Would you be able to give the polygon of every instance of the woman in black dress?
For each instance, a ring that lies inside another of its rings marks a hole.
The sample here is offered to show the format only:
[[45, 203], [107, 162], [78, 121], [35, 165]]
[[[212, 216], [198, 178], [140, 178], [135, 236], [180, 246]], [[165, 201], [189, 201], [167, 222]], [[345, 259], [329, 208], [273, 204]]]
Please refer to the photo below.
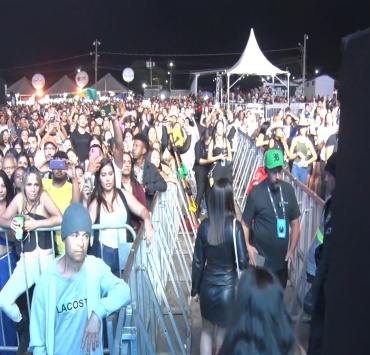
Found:
[[197, 193], [195, 201], [197, 208], [196, 216], [199, 218], [201, 207], [201, 202], [204, 194], [206, 197], [206, 203], [207, 201], [209, 184], [208, 179], [208, 174], [212, 166], [212, 162], [208, 161], [208, 146], [212, 136], [213, 128], [210, 127], [204, 130], [200, 138], [196, 143], [194, 148], [195, 156], [195, 160], [194, 164], [193, 169], [195, 173], [195, 177], [197, 189]]
[[231, 147], [229, 142], [226, 137], [225, 132], [223, 121], [219, 120], [215, 122], [212, 140], [211, 140], [209, 144], [208, 149], [208, 161], [213, 162], [213, 166], [211, 168], [213, 181], [223, 178], [227, 178], [231, 179], [231, 173], [230, 175], [229, 165], [232, 161], [232, 156]]
[[[210, 202], [208, 208], [209, 218], [202, 221], [199, 228], [195, 245], [192, 269], [192, 289], [191, 294], [197, 302], [200, 297], [200, 307], [202, 318], [202, 331], [200, 345], [200, 355], [212, 354], [212, 338], [215, 327], [217, 325], [216, 344], [216, 354], [223, 341], [231, 310], [237, 281], [236, 261], [233, 238], [233, 221], [235, 217], [235, 212], [232, 183], [227, 179], [223, 178], [215, 181], [210, 194]], [[241, 270], [246, 268], [248, 264], [248, 257], [241, 223], [235, 220], [235, 237], [239, 266]]]

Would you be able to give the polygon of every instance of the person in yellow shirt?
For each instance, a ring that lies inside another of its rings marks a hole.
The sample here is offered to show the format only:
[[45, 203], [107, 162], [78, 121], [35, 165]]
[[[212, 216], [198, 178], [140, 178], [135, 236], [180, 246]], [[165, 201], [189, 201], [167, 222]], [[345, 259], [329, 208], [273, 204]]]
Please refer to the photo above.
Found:
[[[80, 193], [74, 165], [69, 162], [67, 154], [63, 151], [57, 151], [54, 155], [52, 160], [60, 160], [66, 162], [66, 170], [56, 169], [51, 169], [51, 179], [42, 179], [44, 188], [49, 194], [54, 202], [58, 207], [62, 214], [72, 202], [79, 202], [80, 198]], [[65, 253], [65, 245], [62, 240], [59, 230], [55, 235], [55, 240], [58, 248], [57, 253], [59, 256]], [[70, 181], [68, 181], [68, 176]]]

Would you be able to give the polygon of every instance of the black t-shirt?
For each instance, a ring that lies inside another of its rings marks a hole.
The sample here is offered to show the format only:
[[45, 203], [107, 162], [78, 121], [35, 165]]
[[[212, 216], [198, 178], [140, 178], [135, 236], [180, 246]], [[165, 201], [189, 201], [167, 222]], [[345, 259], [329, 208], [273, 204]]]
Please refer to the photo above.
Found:
[[[248, 196], [242, 217], [245, 223], [250, 227], [254, 218], [253, 233], [250, 243], [257, 248], [258, 253], [266, 258], [265, 266], [273, 271], [277, 271], [282, 270], [285, 266], [285, 258], [289, 244], [290, 222], [296, 219], [300, 216], [300, 212], [296, 197], [292, 186], [285, 181], [281, 181], [281, 187], [285, 209], [286, 223], [286, 238], [282, 239], [277, 237], [277, 222], [273, 207], [267, 189], [267, 179], [251, 190]], [[276, 209], [279, 218], [283, 219], [283, 210], [281, 204], [280, 190], [275, 191], [271, 189], [271, 193]]]
[[70, 134], [70, 125], [68, 123], [64, 123], [66, 124], [63, 124], [65, 131], [66, 129], [67, 136], [71, 135]]
[[337, 152], [338, 144], [337, 138], [336, 134], [331, 134], [333, 135], [330, 135], [325, 145], [326, 147], [333, 146], [334, 146], [334, 148], [333, 152]]
[[70, 138], [77, 155], [78, 155], [79, 159], [81, 163], [85, 161], [88, 157], [88, 146], [90, 138], [91, 137], [89, 133], [85, 132], [86, 133], [82, 134], [77, 130], [79, 129], [75, 129], [71, 135]]

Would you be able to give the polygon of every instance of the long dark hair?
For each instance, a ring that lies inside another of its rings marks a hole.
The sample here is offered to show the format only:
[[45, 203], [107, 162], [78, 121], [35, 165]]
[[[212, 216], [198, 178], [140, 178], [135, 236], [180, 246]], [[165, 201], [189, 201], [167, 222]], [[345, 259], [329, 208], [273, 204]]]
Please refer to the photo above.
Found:
[[109, 210], [107, 202], [104, 198], [103, 194], [104, 194], [103, 188], [99, 180], [100, 175], [101, 171], [105, 166], [109, 165], [111, 166], [113, 170], [114, 181], [113, 200], [109, 202], [113, 202], [117, 196], [116, 182], [115, 179], [114, 168], [113, 164], [111, 160], [107, 158], [103, 158], [101, 161], [101, 165], [100, 168], [95, 174], [94, 188], [92, 194], [92, 201], [96, 198], [98, 205], [99, 206], [103, 204], [107, 211]]
[[136, 187], [141, 184], [136, 180], [134, 172], [134, 162], [132, 156], [127, 152], [123, 152], [123, 155], [127, 155], [130, 159], [131, 163], [131, 167], [130, 178], [131, 181], [135, 186]]
[[31, 166], [29, 158], [29, 155], [25, 152], [23, 151], [19, 153], [16, 158], [17, 162], [17, 165], [21, 157], [25, 157], [27, 161], [28, 165], [28, 167]]
[[[215, 142], [216, 142], [217, 126], [220, 124], [222, 124], [224, 127], [225, 128], [224, 122], [221, 120], [216, 120], [215, 125], [214, 123], [214, 128], [213, 132], [212, 137], [214, 141]], [[225, 129], [222, 135], [223, 140], [224, 139], [226, 138], [225, 133]]]
[[209, 244], [214, 245], [222, 244], [225, 240], [225, 224], [227, 216], [231, 216], [235, 217], [236, 214], [235, 209], [233, 193], [233, 188], [231, 183], [229, 179], [225, 178], [220, 179], [216, 180], [211, 189], [209, 204], [207, 204], [209, 216], [209, 223], [208, 240]]
[[15, 147], [17, 144], [20, 145], [21, 149], [21, 152], [25, 151], [24, 150], [24, 143], [22, 139], [20, 138], [15, 138], [17, 139], [13, 142], [12, 146], [15, 150]]
[[6, 199], [6, 207], [8, 206], [14, 197], [14, 191], [12, 187], [12, 184], [6, 173], [2, 170], [0, 170], [0, 177], [2, 178], [6, 188], [6, 192], [7, 190], [5, 201]]
[[270, 122], [266, 121], [262, 123], [260, 127], [259, 134], [261, 134], [265, 135], [267, 131], [267, 130], [270, 126]]
[[266, 355], [276, 354], [280, 355], [293, 355], [295, 351], [296, 343], [293, 326], [285, 307], [283, 289], [280, 283], [277, 279], [271, 272], [264, 268], [250, 268], [242, 273], [239, 283], [230, 320], [232, 320], [225, 336], [224, 342], [220, 350], [219, 355], [233, 354], [243, 354]]
[[202, 133], [199, 140], [200, 144], [201, 152], [202, 157], [206, 155], [207, 148], [206, 143], [206, 142], [208, 139], [213, 137], [213, 134], [214, 128], [210, 126], [202, 132]]

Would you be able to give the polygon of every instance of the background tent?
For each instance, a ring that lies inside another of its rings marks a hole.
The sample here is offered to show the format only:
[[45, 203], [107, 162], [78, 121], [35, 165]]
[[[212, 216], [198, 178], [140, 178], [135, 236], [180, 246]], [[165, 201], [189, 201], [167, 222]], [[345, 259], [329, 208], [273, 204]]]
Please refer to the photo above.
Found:
[[24, 77], [12, 85], [8, 87], [7, 92], [22, 95], [30, 95], [28, 96], [34, 95], [36, 91], [33, 87], [30, 81], [25, 77]]
[[70, 78], [65, 75], [57, 82], [45, 91], [46, 96], [47, 95], [51, 95], [69, 93], [73, 93], [77, 92], [77, 86]]
[[[277, 75], [282, 74], [286, 74], [289, 88], [289, 78], [290, 74], [288, 71], [284, 71], [278, 68], [268, 61], [260, 49], [255, 37], [253, 29], [251, 29], [250, 36], [247, 44], [245, 49], [237, 63], [232, 67], [226, 71], [228, 81], [227, 85], [228, 103], [229, 101], [230, 79], [230, 75], [234, 74], [243, 75], [259, 75], [270, 76], [274, 79]], [[288, 93], [288, 99], [289, 97], [289, 91]]]
[[130, 90], [122, 84], [109, 73], [108, 73], [93, 85], [92, 88], [93, 88], [98, 91], [105, 92], [111, 91], [114, 92], [127, 92]]

